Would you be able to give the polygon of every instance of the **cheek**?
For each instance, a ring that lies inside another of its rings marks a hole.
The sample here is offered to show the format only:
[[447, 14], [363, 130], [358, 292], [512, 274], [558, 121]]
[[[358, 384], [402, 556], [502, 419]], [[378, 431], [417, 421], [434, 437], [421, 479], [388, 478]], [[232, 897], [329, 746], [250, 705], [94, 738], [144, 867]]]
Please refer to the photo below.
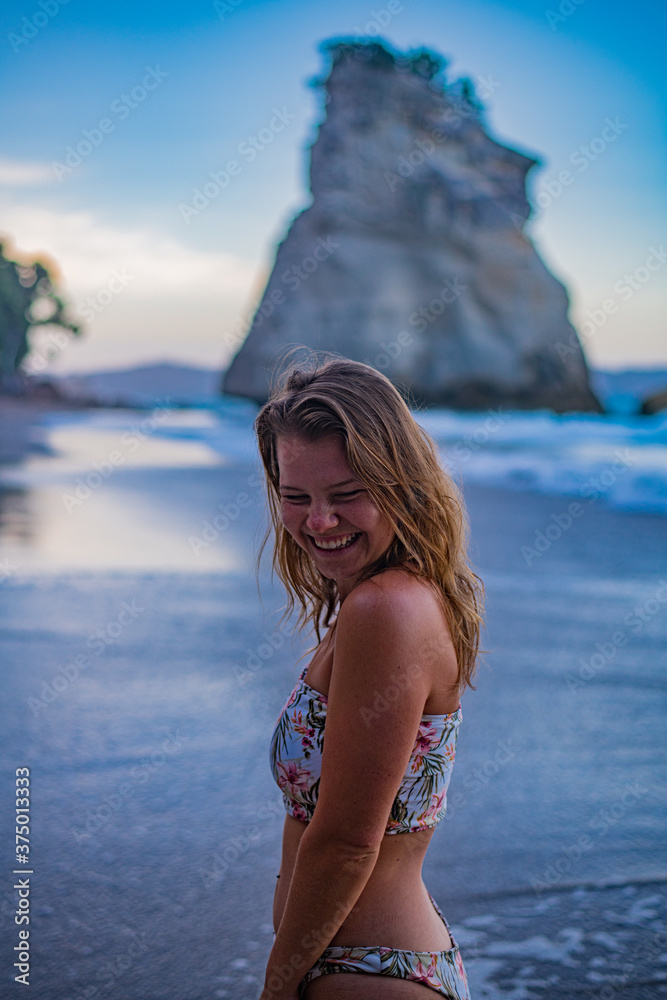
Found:
[[393, 537], [394, 532], [386, 518], [378, 508], [373, 504], [365, 504], [363, 508], [358, 511], [357, 518], [359, 525], [373, 534]]
[[282, 523], [287, 532], [293, 536], [297, 535], [299, 530], [299, 526], [301, 522], [298, 512], [288, 507], [281, 507], [281, 517]]
[[388, 521], [382, 516], [378, 530], [383, 535], [384, 542], [388, 547], [395, 538], [395, 534], [394, 530]]
[[283, 506], [280, 510], [280, 514], [283, 526], [289, 530], [289, 526], [292, 522], [292, 519], [290, 515], [290, 511]]
[[390, 523], [383, 513], [376, 507], [374, 507], [373, 522], [375, 535], [383, 544], [388, 545], [394, 540], [395, 533]]

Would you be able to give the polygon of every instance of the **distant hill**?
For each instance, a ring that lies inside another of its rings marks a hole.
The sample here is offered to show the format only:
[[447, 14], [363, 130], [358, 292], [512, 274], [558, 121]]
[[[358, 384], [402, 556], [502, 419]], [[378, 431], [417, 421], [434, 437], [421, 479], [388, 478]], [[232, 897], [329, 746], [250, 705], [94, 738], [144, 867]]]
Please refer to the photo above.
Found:
[[[53, 379], [67, 395], [92, 397], [103, 403], [145, 406], [168, 399], [172, 405], [206, 405], [220, 401], [221, 370], [164, 362], [123, 369], [106, 370], [84, 374], [61, 376]], [[617, 371], [591, 369], [592, 387], [609, 412], [623, 414], [635, 413], [645, 397], [659, 390], [667, 389], [667, 369], [628, 369]]]
[[83, 374], [61, 376], [54, 380], [67, 395], [92, 397], [102, 403], [146, 406], [158, 402], [168, 401], [173, 405], [206, 405], [220, 400], [220, 370], [185, 365], [167, 362], [122, 369], [105, 370]]

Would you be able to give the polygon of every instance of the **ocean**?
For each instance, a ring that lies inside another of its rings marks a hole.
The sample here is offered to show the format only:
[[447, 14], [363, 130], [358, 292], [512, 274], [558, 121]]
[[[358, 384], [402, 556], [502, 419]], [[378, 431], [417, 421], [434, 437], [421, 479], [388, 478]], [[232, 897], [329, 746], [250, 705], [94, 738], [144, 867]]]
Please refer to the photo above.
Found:
[[[3, 665], [0, 761], [8, 774], [27, 766], [34, 792], [36, 995], [90, 996], [105, 969], [114, 969], [118, 995], [154, 1000], [217, 996], [240, 1000], [258, 995], [272, 939], [271, 904], [280, 864], [282, 804], [269, 768], [268, 749], [275, 720], [295, 680], [312, 637], [278, 633], [284, 593], [271, 579], [267, 557], [255, 582], [255, 558], [266, 515], [252, 424], [258, 407], [240, 400], [181, 396], [165, 384], [137, 409], [92, 409], [49, 414], [41, 451], [0, 469], [0, 660]], [[476, 690], [466, 692], [447, 816], [429, 849], [423, 876], [461, 944], [474, 998], [567, 997], [617, 988], [634, 954], [632, 998], [663, 995], [666, 903], [664, 759], [667, 511], [666, 415], [635, 417], [633, 395], [623, 392], [608, 416], [492, 409], [472, 414], [436, 409], [416, 413], [464, 490], [471, 523], [471, 557], [486, 589], [485, 629]], [[9, 895], [0, 911], [0, 925], [14, 920]], [[7, 809], [2, 832], [13, 837]], [[587, 516], [567, 514], [576, 502]]]
[[[461, 412], [437, 408], [413, 412], [417, 420], [434, 439], [447, 469], [459, 485], [471, 484], [570, 497], [588, 503], [598, 502], [617, 509], [667, 514], [667, 412], [649, 416], [613, 414], [556, 414], [549, 410], [525, 411], [497, 407], [482, 411]], [[60, 475], [76, 437], [100, 436], [125, 443], [125, 452], [136, 450], [150, 437], [152, 462], [169, 462], [169, 448], [158, 451], [159, 442], [195, 442], [214, 453], [223, 464], [256, 462], [256, 446], [251, 425], [258, 409], [253, 403], [227, 398], [194, 407], [173, 406], [170, 397], [162, 397], [149, 411], [149, 416], [139, 416], [136, 411], [119, 409], [88, 410], [49, 415], [51, 457], [33, 457], [22, 465], [6, 467], [0, 471], [0, 485], [25, 485]], [[95, 473], [94, 461], [105, 448], [99, 444], [90, 450], [90, 473]], [[85, 464], [84, 453], [78, 453], [76, 465]], [[143, 461], [149, 458], [145, 447], [141, 447]], [[191, 448], [189, 462], [198, 460]], [[130, 446], [133, 434], [136, 439], [135, 450]], [[201, 462], [208, 463], [200, 449]]]
[[[414, 413], [416, 419], [435, 440], [444, 463], [456, 482], [573, 497], [587, 503], [598, 502], [620, 509], [667, 514], [667, 412], [650, 416], [575, 414], [558, 415], [546, 410], [529, 412], [499, 408], [466, 413], [434, 408]], [[208, 410], [213, 419], [194, 427], [186, 418], [180, 423], [177, 416], [155, 432], [159, 436], [196, 438], [228, 460], [253, 458], [256, 449], [251, 428], [256, 407], [234, 400], [225, 400]]]

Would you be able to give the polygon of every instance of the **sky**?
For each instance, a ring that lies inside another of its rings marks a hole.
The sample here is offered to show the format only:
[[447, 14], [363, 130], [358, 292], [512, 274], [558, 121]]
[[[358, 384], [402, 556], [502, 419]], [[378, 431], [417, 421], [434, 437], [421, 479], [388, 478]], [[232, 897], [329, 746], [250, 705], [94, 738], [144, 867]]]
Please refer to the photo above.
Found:
[[[271, 270], [276, 247], [295, 215], [309, 203], [308, 150], [323, 115], [321, 91], [310, 83], [326, 66], [320, 42], [334, 37], [381, 38], [400, 51], [427, 46], [448, 58], [447, 79], [469, 76], [484, 99], [488, 128], [495, 139], [541, 160], [529, 175], [528, 194], [534, 213], [526, 229], [546, 265], [567, 286], [571, 316], [591, 366], [602, 369], [667, 367], [664, 321], [667, 291], [667, 138], [665, 134], [664, 38], [667, 34], [667, 9], [653, 0], [569, 0], [504, 3], [485, 0], [336, 0], [192, 0], [188, 3], [75, 0], [16, 0], [0, 13], [0, 229], [17, 255], [47, 255], [57, 263], [60, 289], [85, 332], [79, 339], [44, 331], [33, 341], [42, 371], [89, 371], [166, 360], [216, 367], [224, 365], [237, 347]], [[242, 168], [196, 214], [182, 209], [233, 158]], [[254, 159], [242, 151], [258, 136]]]

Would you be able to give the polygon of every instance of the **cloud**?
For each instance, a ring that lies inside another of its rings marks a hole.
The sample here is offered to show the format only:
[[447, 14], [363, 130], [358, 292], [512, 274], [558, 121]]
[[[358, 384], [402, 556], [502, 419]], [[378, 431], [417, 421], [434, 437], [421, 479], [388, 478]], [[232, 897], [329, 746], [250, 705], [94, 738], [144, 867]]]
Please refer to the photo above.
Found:
[[246, 311], [257, 277], [258, 264], [231, 253], [208, 251], [181, 242], [178, 238], [145, 224], [125, 227], [108, 222], [92, 211], [71, 211], [32, 204], [17, 205], [0, 196], [1, 241], [5, 232], [9, 238], [8, 255], [23, 259], [41, 257], [61, 280], [58, 284], [75, 320], [84, 322], [84, 337], [71, 339], [65, 350], [58, 351], [48, 370], [75, 371], [121, 366], [169, 357], [218, 367], [233, 349], [226, 334]]
[[55, 182], [54, 172], [48, 163], [14, 161], [4, 158], [0, 158], [0, 186], [13, 186], [36, 185]]
[[253, 279], [256, 265], [230, 253], [204, 251], [182, 243], [172, 236], [145, 226], [122, 228], [100, 220], [90, 211], [69, 212], [31, 205], [5, 205], [2, 212], [3, 228], [23, 257], [44, 254], [55, 261], [68, 291], [77, 296], [88, 294], [106, 285], [114, 271], [122, 270], [131, 276], [128, 294], [133, 298], [168, 298], [191, 294], [215, 298], [231, 293], [245, 295]]

